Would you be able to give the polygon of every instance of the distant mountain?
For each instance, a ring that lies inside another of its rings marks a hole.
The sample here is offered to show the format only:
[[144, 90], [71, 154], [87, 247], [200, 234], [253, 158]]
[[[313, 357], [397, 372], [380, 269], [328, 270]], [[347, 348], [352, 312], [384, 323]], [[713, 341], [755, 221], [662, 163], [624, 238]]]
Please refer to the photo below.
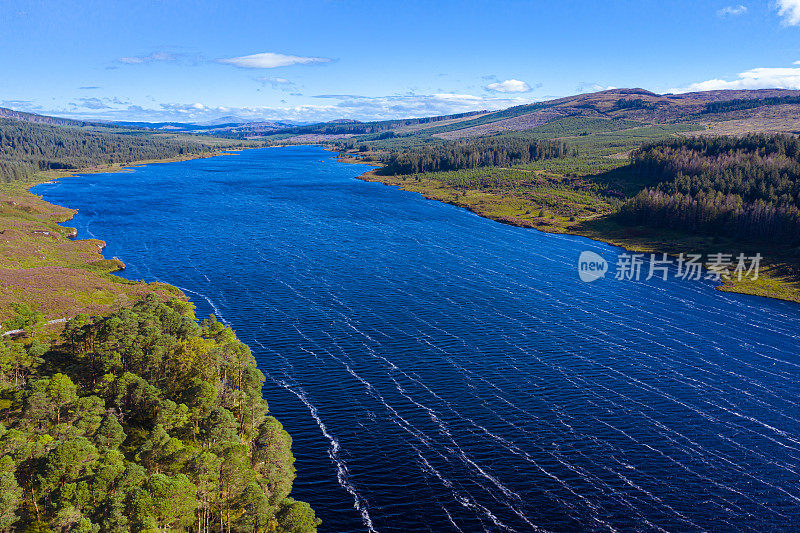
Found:
[[[578, 116], [592, 118], [623, 119], [652, 124], [661, 124], [698, 121], [703, 122], [738, 118], [744, 119], [759, 114], [752, 111], [737, 118], [736, 113], [744, 109], [752, 110], [760, 107], [789, 106], [780, 110], [784, 116], [792, 116], [800, 120], [800, 91], [777, 89], [745, 90], [727, 90], [659, 95], [643, 89], [615, 89], [566, 97], [548, 101], [518, 106], [486, 114], [475, 121], [462, 121], [462, 127], [452, 126], [447, 131], [434, 133], [437, 137], [449, 140], [493, 134], [508, 131], [521, 131], [542, 125], [553, 120], [570, 116]], [[790, 129], [791, 123], [786, 122], [786, 127]]]
[[219, 117], [219, 118], [208, 121], [196, 123], [194, 124], [201, 126], [215, 126], [224, 125], [226, 126], [234, 124], [241, 124], [250, 122], [254, 122], [252, 119], [244, 118], [233, 115], [229, 115], [227, 116]]
[[123, 126], [182, 132], [189, 132], [197, 134], [234, 135], [242, 136], [249, 132], [273, 132], [298, 126], [294, 123], [274, 121], [256, 121], [234, 122], [229, 120], [237, 117], [226, 116], [212, 121], [201, 123], [161, 122], [147, 122], [119, 121], [114, 123]]
[[202, 126], [188, 123], [174, 122], [155, 122], [133, 121], [115, 121], [107, 123], [119, 126], [150, 129], [156, 130], [179, 131], [191, 131], [208, 129], [208, 126]]

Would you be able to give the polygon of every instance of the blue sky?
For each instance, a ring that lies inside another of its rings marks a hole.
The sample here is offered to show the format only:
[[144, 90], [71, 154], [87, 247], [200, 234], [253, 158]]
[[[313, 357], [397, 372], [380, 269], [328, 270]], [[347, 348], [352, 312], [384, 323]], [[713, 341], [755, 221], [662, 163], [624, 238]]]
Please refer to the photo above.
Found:
[[642, 87], [659, 93], [702, 89], [779, 87], [800, 89], [800, 0], [734, 1], [448, 1], [352, 1], [344, 0], [273, 2], [202, 2], [26, 1], [2, 0], [0, 10], [0, 106], [48, 114], [101, 119], [204, 122], [229, 114], [252, 119], [314, 121], [347, 118], [366, 120], [492, 109], [611, 87]]

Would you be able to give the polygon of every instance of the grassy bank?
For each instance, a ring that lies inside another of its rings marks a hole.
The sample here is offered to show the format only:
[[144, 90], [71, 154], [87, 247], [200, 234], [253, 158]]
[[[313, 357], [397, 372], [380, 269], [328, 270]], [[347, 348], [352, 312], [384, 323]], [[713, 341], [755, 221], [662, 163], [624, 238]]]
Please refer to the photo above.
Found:
[[[103, 257], [104, 242], [96, 239], [73, 240], [76, 230], [59, 225], [73, 218], [76, 211], [67, 207], [54, 205], [31, 193], [30, 188], [38, 184], [77, 174], [91, 173], [122, 172], [139, 165], [183, 161], [191, 159], [215, 156], [220, 152], [209, 152], [155, 160], [139, 161], [128, 164], [99, 165], [68, 172], [58, 171], [39, 172], [23, 180], [0, 184], [0, 323], [16, 317], [15, 305], [25, 304], [48, 320], [70, 317], [82, 313], [92, 316], [104, 315], [131, 304], [148, 294], [154, 294], [161, 299], [186, 298], [177, 288], [164, 284], [128, 280], [112, 274], [125, 267], [119, 260]], [[64, 324], [53, 324], [44, 328], [43, 333], [55, 333]]]

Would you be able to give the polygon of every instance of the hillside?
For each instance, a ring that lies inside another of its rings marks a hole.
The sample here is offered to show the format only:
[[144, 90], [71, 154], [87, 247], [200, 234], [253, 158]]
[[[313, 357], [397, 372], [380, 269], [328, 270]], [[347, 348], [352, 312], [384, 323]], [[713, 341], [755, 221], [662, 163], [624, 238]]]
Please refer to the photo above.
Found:
[[[482, 116], [479, 124], [452, 128], [448, 131], [433, 134], [438, 137], [449, 140], [512, 131], [523, 131], [565, 117], [577, 117], [631, 120], [651, 124], [690, 123], [704, 125], [736, 118], [736, 110], [721, 109], [710, 113], [706, 111], [708, 104], [741, 100], [764, 101], [766, 108], [775, 104], [766, 99], [781, 97], [800, 97], [800, 91], [769, 90], [747, 91], [716, 91], [675, 95], [657, 95], [641, 89], [616, 89], [512, 108], [515, 116], [505, 118], [510, 109]], [[755, 131], [759, 121], [751, 115], [753, 119], [748, 123], [740, 123], [740, 130]], [[800, 122], [793, 122], [786, 128], [800, 129]], [[800, 100], [790, 107], [800, 113]]]
[[157, 134], [140, 129], [133, 129], [71, 121], [61, 124], [57, 118], [37, 115], [8, 113], [16, 118], [0, 118], [0, 181], [11, 181], [21, 179], [40, 171], [77, 169], [101, 165], [125, 164], [137, 161], [182, 157], [210, 152], [223, 145], [232, 148], [245, 146], [240, 142], [222, 141], [213, 138], [162, 133]]
[[80, 127], [93, 125], [100, 126], [101, 124], [97, 122], [92, 122], [69, 119], [36, 114], [32, 113], [28, 113], [0, 107], [0, 118], [6, 118], [20, 121], [44, 124], [60, 126], [76, 126]]
[[[511, 132], [527, 131], [564, 118], [575, 118], [634, 121], [644, 124], [690, 124], [713, 133], [735, 132], [740, 133], [768, 132], [773, 133], [800, 131], [800, 91], [776, 89], [748, 90], [728, 90], [659, 95], [643, 89], [617, 89], [577, 95], [489, 112], [479, 112], [413, 119], [347, 123], [331, 122], [274, 131], [275, 138], [283, 142], [308, 142], [313, 139], [328, 141], [338, 138], [371, 141], [377, 133], [427, 141], [436, 140], [452, 140]], [[754, 102], [741, 110], [743, 101]], [[326, 135], [319, 138], [308, 135]]]

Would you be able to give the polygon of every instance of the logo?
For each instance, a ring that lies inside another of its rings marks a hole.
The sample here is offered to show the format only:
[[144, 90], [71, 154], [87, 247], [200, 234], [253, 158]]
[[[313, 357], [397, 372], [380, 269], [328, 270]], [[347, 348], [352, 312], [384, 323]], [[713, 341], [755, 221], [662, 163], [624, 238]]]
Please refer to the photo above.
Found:
[[578, 264], [578, 271], [581, 281], [586, 282], [591, 282], [604, 277], [608, 270], [608, 263], [603, 257], [592, 251], [582, 251], [579, 257]]

